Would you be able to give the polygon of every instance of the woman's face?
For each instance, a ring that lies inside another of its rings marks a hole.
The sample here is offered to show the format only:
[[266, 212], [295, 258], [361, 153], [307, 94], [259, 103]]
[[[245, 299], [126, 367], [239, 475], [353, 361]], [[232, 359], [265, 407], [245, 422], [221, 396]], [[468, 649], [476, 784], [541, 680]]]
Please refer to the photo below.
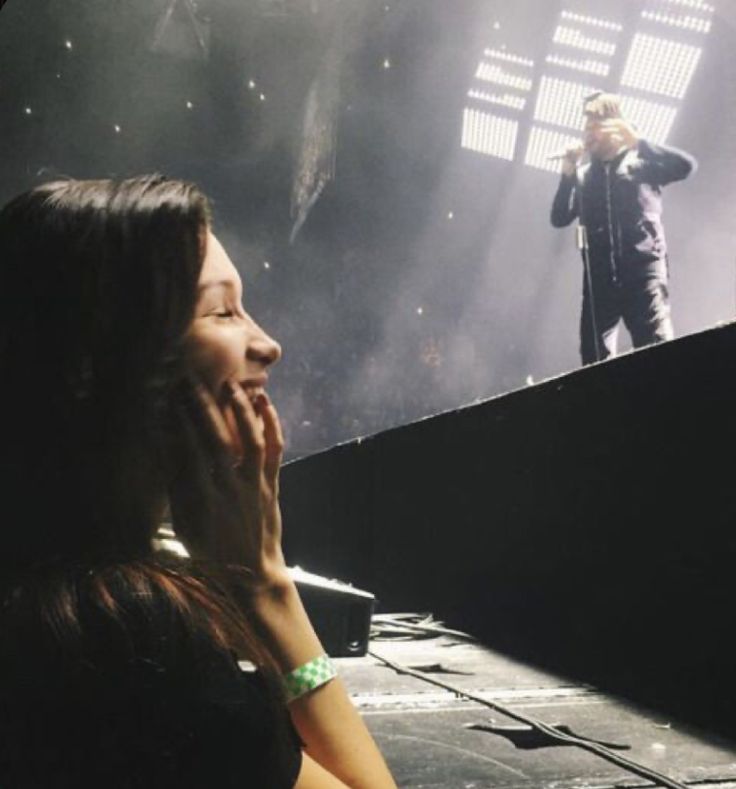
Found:
[[189, 359], [196, 373], [219, 400], [222, 396], [224, 383], [236, 380], [253, 399], [264, 389], [268, 378], [267, 369], [281, 357], [281, 348], [244, 310], [242, 302], [242, 283], [236, 268], [215, 236], [209, 232], [206, 253], [198, 285], [198, 298], [193, 321], [188, 334]]

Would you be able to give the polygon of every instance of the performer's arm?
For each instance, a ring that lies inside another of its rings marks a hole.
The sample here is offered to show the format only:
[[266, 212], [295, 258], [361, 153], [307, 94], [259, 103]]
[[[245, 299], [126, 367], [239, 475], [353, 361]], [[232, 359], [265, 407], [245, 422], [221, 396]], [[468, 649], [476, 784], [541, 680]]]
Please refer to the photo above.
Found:
[[576, 187], [576, 175], [563, 173], [556, 193], [553, 202], [550, 217], [551, 223], [554, 227], [559, 228], [565, 227], [571, 224], [578, 215], [577, 205], [575, 197]]
[[626, 148], [637, 150], [642, 165], [637, 174], [639, 180], [656, 186], [663, 186], [674, 181], [683, 180], [696, 170], [697, 164], [694, 158], [681, 150], [662, 145], [657, 145], [640, 137], [634, 126], [627, 120], [620, 118], [604, 120], [600, 125], [600, 131], [608, 135], [611, 141]]
[[643, 163], [641, 176], [644, 181], [660, 186], [684, 179], [697, 170], [697, 163], [694, 157], [680, 150], [667, 146], [657, 145], [644, 139], [639, 139], [637, 145], [639, 155]]
[[565, 227], [572, 223], [578, 215], [578, 211], [576, 195], [577, 183], [577, 170], [578, 164], [584, 152], [583, 144], [576, 144], [568, 147], [562, 162], [562, 175], [553, 202], [550, 218], [552, 225], [557, 228]]

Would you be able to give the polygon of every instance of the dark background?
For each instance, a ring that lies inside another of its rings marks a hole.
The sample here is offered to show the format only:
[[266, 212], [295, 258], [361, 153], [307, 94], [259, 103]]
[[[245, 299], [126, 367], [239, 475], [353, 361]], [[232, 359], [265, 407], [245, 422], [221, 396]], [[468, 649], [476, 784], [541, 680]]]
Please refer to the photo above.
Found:
[[[550, 0], [384, 0], [249, 0], [200, 0], [196, 12], [210, 37], [208, 59], [199, 56], [185, 17], [178, 16], [158, 52], [150, 49], [165, 0], [8, 0], [0, 17], [0, 200], [58, 174], [80, 177], [125, 176], [153, 170], [198, 181], [215, 201], [218, 231], [246, 280], [248, 309], [282, 342], [286, 353], [271, 388], [286, 425], [290, 458], [509, 390], [577, 366], [577, 330], [581, 272], [571, 233], [554, 231], [546, 221], [556, 176], [460, 149], [460, 132], [467, 91], [484, 47], [503, 44], [542, 60], [561, 4]], [[672, 254], [672, 294], [676, 327], [683, 335], [732, 317], [736, 292], [733, 172], [736, 161], [736, 64], [733, 8], [723, 0], [700, 66], [669, 141], [692, 152], [702, 165], [696, 178], [668, 189], [666, 222]], [[306, 93], [327, 48], [337, 13], [346, 19], [339, 110], [336, 178], [321, 196], [293, 246], [289, 200]], [[591, 13], [620, 12], [619, 2], [590, 0]]]

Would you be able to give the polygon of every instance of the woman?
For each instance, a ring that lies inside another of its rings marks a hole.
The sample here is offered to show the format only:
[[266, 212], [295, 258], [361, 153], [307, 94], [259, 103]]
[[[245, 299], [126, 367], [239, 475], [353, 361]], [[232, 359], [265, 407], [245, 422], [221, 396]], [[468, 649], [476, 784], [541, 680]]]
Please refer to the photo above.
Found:
[[[0, 785], [5, 789], [32, 787], [253, 787], [313, 789], [395, 787], [380, 754], [326, 658], [287, 572], [282, 551], [277, 479], [283, 444], [278, 417], [265, 392], [269, 367], [280, 357], [280, 347], [244, 312], [239, 274], [212, 231], [208, 200], [192, 185], [155, 175], [123, 181], [56, 181], [21, 195], [0, 211], [0, 367], [4, 389], [0, 475], [5, 510], [0, 535]], [[191, 558], [185, 560], [154, 550], [156, 532], [167, 511]], [[258, 670], [241, 671], [236, 659]]]

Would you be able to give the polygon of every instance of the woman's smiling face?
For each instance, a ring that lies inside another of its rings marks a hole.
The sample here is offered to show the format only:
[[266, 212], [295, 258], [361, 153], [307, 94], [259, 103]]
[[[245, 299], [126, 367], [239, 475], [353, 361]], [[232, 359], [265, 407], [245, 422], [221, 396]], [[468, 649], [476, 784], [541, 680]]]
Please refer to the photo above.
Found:
[[216, 237], [209, 232], [207, 242], [207, 249], [198, 285], [198, 296], [194, 319], [188, 333], [188, 346], [191, 362], [195, 372], [219, 401], [226, 382], [237, 381], [251, 398], [255, 398], [264, 388], [268, 379], [268, 368], [281, 357], [281, 346], [259, 326], [244, 309], [241, 278], [233, 263]]

